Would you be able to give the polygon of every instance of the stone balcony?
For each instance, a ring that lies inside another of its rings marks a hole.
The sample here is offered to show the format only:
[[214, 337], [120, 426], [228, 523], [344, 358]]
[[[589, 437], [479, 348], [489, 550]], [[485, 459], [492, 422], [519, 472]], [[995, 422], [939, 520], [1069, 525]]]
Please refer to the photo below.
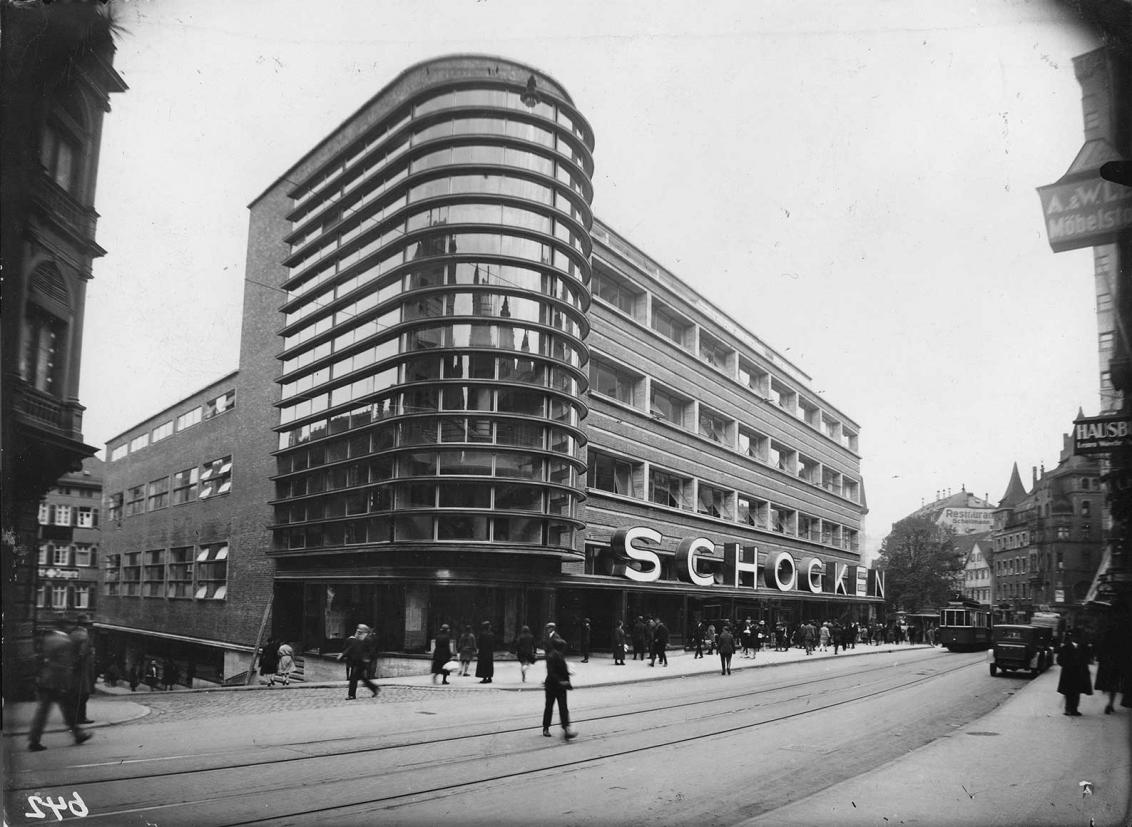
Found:
[[56, 436], [81, 442], [82, 438], [82, 414], [85, 409], [78, 402], [69, 402], [37, 390], [20, 381], [11, 384], [14, 397], [12, 411], [16, 420], [25, 425], [40, 430], [47, 431]]
[[96, 256], [104, 254], [95, 242], [98, 215], [96, 211], [79, 203], [65, 190], [49, 179], [45, 173], [34, 177], [32, 185], [32, 200], [42, 214], [86, 248], [91, 255]]

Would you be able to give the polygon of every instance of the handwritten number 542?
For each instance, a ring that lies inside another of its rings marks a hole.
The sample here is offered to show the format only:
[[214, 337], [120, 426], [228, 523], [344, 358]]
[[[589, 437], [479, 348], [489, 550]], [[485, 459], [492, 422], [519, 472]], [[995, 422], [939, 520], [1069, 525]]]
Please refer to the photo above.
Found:
[[39, 819], [46, 818], [47, 814], [40, 809], [40, 805], [53, 812], [57, 820], [62, 821], [64, 812], [69, 810], [72, 815], [82, 818], [88, 815], [89, 811], [78, 792], [74, 792], [70, 801], [61, 796], [57, 798], [34, 796], [28, 797], [28, 804], [32, 811], [24, 814], [25, 818]]

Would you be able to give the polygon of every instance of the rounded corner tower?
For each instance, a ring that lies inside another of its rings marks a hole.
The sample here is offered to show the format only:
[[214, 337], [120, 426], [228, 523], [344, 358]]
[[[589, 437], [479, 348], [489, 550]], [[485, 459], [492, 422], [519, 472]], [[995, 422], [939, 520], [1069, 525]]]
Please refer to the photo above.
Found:
[[590, 268], [593, 135], [560, 84], [532, 67], [494, 57], [453, 55], [422, 62], [405, 71], [341, 125], [253, 203], [248, 282], [278, 285], [261, 297], [277, 310], [274, 353], [277, 394], [273, 545], [279, 579], [340, 576], [403, 585], [407, 613], [414, 582], [427, 591], [430, 583], [536, 583], [566, 560], [581, 561], [579, 504], [585, 495], [583, 459]]

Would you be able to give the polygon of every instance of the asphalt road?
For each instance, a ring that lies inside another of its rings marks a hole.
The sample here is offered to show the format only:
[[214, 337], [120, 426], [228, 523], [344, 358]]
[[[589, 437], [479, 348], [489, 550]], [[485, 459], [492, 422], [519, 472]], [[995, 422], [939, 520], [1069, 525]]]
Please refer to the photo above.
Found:
[[138, 722], [113, 728], [83, 747], [29, 755], [7, 779], [9, 824], [43, 824], [57, 820], [25, 817], [27, 798], [34, 794], [54, 802], [81, 799], [88, 823], [122, 825], [353, 824], [733, 824], [758, 816], [873, 769], [989, 712], [1018, 688], [1016, 682], [989, 677], [982, 653], [966, 655], [919, 649], [865, 658], [806, 660], [780, 667], [576, 690], [569, 695], [578, 739], [553, 738], [541, 737], [542, 690], [481, 692], [388, 687], [379, 698], [345, 702], [340, 689], [244, 693], [197, 693], [150, 698], [156, 713]]

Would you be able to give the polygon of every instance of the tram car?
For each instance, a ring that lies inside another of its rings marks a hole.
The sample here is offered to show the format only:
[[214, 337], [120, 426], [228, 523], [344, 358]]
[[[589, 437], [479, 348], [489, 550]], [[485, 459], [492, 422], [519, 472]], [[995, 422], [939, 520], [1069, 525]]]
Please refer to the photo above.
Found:
[[992, 616], [988, 608], [974, 601], [966, 600], [956, 600], [948, 603], [946, 607], [939, 609], [938, 641], [951, 652], [988, 649], [992, 643]]

